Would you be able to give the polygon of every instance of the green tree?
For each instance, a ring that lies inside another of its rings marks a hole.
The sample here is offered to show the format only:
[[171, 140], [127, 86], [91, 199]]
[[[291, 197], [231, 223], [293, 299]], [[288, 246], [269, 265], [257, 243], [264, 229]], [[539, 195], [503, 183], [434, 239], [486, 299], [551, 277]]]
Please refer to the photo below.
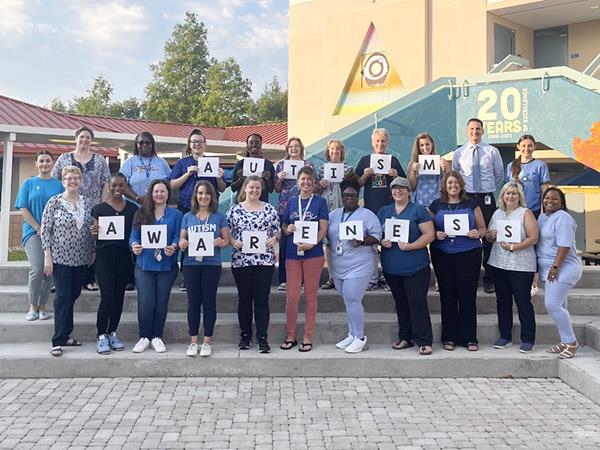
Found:
[[65, 113], [70, 111], [68, 107], [60, 98], [56, 97], [50, 103], [47, 107], [48, 108], [53, 111], [57, 112], [61, 112]]
[[127, 118], [134, 119], [138, 119], [142, 116], [142, 112], [144, 105], [140, 100], [134, 97], [130, 97], [123, 101], [119, 101], [111, 103], [109, 110], [109, 115], [112, 117]]
[[188, 123], [200, 113], [202, 97], [205, 92], [205, 76], [210, 64], [207, 42], [207, 32], [203, 23], [198, 21], [197, 15], [187, 11], [184, 22], [176, 25], [172, 34], [165, 44], [164, 49], [165, 57], [161, 62], [150, 66], [153, 75], [153, 79], [146, 88], [147, 99], [146, 99], [144, 115], [147, 119]]
[[110, 102], [113, 89], [110, 83], [100, 74], [95, 78], [91, 88], [87, 92], [88, 96], [75, 97], [72, 104], [74, 112], [78, 114], [91, 115], [99, 115], [108, 116], [110, 111]]
[[206, 125], [225, 127], [225, 126], [242, 125], [250, 123], [251, 119], [250, 115], [253, 108], [253, 102], [250, 96], [252, 85], [250, 80], [243, 78], [241, 70], [234, 58], [229, 58], [221, 62], [217, 62], [210, 66], [206, 75], [206, 93], [203, 98], [202, 107], [197, 116], [195, 116], [196, 122]]
[[282, 122], [287, 121], [287, 109], [288, 93], [287, 88], [284, 92], [280, 86], [277, 76], [274, 76], [271, 82], [265, 85], [263, 92], [256, 102], [256, 119], [259, 123], [278, 122]]

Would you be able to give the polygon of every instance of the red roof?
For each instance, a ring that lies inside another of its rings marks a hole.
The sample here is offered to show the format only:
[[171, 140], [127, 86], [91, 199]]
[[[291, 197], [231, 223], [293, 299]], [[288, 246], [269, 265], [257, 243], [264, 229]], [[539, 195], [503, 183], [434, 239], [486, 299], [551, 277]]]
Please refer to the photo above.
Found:
[[[73, 151], [74, 147], [73, 145], [61, 144], [54, 144], [50, 143], [46, 144], [36, 143], [27, 143], [15, 142], [13, 145], [13, 152], [15, 156], [31, 156], [43, 149], [48, 150], [52, 153], [55, 158], [62, 153]], [[107, 156], [111, 158], [116, 158], [118, 155], [118, 149], [104, 147], [94, 146], [93, 151], [103, 156]], [[4, 150], [4, 146], [2, 142], [0, 142], [0, 154], [3, 154]]]
[[286, 122], [280, 122], [278, 123], [274, 123], [253, 125], [229, 127], [225, 129], [225, 133], [224, 140], [233, 141], [245, 141], [248, 135], [253, 133], [257, 133], [261, 135], [263, 139], [263, 143], [270, 144], [276, 144], [285, 145], [287, 142], [288, 127]]

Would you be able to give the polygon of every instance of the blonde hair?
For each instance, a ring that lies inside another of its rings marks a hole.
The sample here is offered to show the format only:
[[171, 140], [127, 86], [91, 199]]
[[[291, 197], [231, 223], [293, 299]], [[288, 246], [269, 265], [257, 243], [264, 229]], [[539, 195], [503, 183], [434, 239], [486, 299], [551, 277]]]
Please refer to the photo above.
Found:
[[257, 181], [261, 183], [261, 194], [263, 193], [262, 192], [265, 188], [264, 182], [262, 178], [256, 175], [251, 175], [245, 178], [240, 190], [240, 194], [238, 200], [240, 203], [245, 201], [246, 200], [246, 196], [245, 189], [249, 183], [253, 181]]
[[498, 208], [502, 210], [502, 211], [506, 211], [506, 205], [504, 201], [503, 196], [507, 191], [512, 190], [516, 190], [518, 194], [519, 198], [519, 206], [523, 207], [527, 207], [526, 200], [524, 194], [523, 188], [520, 184], [513, 181], [509, 181], [502, 188], [499, 194], [498, 199]]
[[432, 154], [436, 154], [435, 142], [431, 135], [425, 133], [421, 133], [416, 136], [412, 146], [411, 162], [418, 162], [418, 157], [420, 153], [419, 150], [419, 141], [422, 139], [427, 139], [431, 142], [432, 146]]
[[61, 171], [61, 179], [63, 179], [66, 175], [70, 173], [74, 173], [78, 175], [81, 179], [82, 175], [81, 170], [77, 167], [73, 165], [68, 165], [64, 167], [63, 167]]
[[341, 147], [341, 159], [342, 163], [345, 159], [345, 147], [341, 140], [333, 139], [332, 139], [328, 141], [328, 142], [325, 149], [324, 156], [327, 161], [331, 161], [329, 153], [329, 149], [332, 144], [336, 144], [336, 145]]
[[302, 159], [304, 159], [304, 146], [300, 138], [298, 137], [290, 137], [287, 142], [285, 147], [286, 151], [286, 155], [284, 159], [289, 159], [290, 157], [289, 152], [289, 148], [292, 142], [293, 141], [297, 141], [299, 145], [301, 150], [300, 157]]

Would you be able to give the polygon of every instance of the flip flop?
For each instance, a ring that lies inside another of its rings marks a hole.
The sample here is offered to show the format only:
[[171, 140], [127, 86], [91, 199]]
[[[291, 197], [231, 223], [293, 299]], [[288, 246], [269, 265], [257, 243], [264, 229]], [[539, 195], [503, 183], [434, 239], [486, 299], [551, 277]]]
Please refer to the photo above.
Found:
[[301, 343], [299, 349], [300, 352], [308, 352], [312, 350], [312, 343]]
[[85, 290], [88, 291], [95, 292], [93, 291], [98, 291], [98, 287], [96, 287], [94, 283], [87, 283], [84, 287]]
[[298, 344], [297, 340], [289, 341], [290, 340], [285, 340], [280, 346], [281, 349], [285, 350], [289, 350], [294, 347]]
[[81, 342], [75, 339], [71, 338], [69, 338], [63, 345], [63, 346], [72, 347], [81, 346], [82, 344]]
[[63, 350], [61, 346], [56, 346], [51, 349], [51, 355], [55, 357], [58, 357], [62, 356], [63, 352]]

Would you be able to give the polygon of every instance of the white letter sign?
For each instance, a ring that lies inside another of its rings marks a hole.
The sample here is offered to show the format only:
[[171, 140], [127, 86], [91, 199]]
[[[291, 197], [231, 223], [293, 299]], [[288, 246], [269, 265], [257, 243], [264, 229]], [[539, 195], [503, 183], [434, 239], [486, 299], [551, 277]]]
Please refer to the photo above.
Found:
[[410, 221], [405, 219], [388, 218], [385, 222], [385, 239], [394, 242], [401, 242], [408, 243], [410, 226]]
[[468, 214], [445, 214], [444, 217], [444, 232], [449, 236], [464, 236], [468, 233], [469, 229], [469, 223]]
[[99, 216], [98, 219], [99, 230], [98, 235], [98, 240], [123, 240], [125, 237], [125, 216]]
[[516, 220], [497, 220], [497, 242], [520, 243], [521, 241], [521, 225], [520, 221]]
[[344, 163], [325, 163], [324, 166], [324, 172], [323, 170], [324, 175], [323, 179], [332, 182], [342, 182], [344, 175]]
[[357, 221], [351, 221], [341, 222], [339, 226], [339, 240], [351, 240], [355, 239], [359, 241], [364, 241], [364, 232], [363, 221], [355, 220]]
[[189, 232], [189, 238], [188, 255], [191, 257], [195, 257], [214, 256], [214, 241], [215, 237], [213, 232]]
[[440, 155], [418, 155], [419, 171], [419, 175], [440, 175]]
[[204, 177], [217, 178], [219, 169], [219, 157], [202, 157], [198, 159], [198, 177]]
[[287, 159], [289, 160], [284, 160], [283, 165], [283, 170], [285, 174], [285, 179], [292, 179], [296, 180], [298, 177], [298, 170], [305, 165], [304, 161], [300, 160], [291, 160]]
[[265, 161], [263, 158], [259, 158], [245, 157], [243, 164], [243, 176], [247, 176], [254, 175], [261, 176], [264, 169], [264, 165]]
[[167, 225], [141, 225], [141, 244], [143, 248], [154, 249], [161, 249], [167, 247]]
[[246, 230], [242, 232], [242, 243], [243, 241], [242, 251], [243, 253], [254, 254], [262, 254], [267, 253], [266, 249], [267, 231], [252, 231]]
[[317, 244], [318, 226], [319, 225], [317, 221], [295, 221], [294, 224], [296, 228], [294, 232], [293, 239], [293, 244], [303, 243], [315, 245]]
[[391, 155], [385, 154], [370, 154], [370, 166], [374, 171], [375, 174], [387, 174], [391, 168]]

